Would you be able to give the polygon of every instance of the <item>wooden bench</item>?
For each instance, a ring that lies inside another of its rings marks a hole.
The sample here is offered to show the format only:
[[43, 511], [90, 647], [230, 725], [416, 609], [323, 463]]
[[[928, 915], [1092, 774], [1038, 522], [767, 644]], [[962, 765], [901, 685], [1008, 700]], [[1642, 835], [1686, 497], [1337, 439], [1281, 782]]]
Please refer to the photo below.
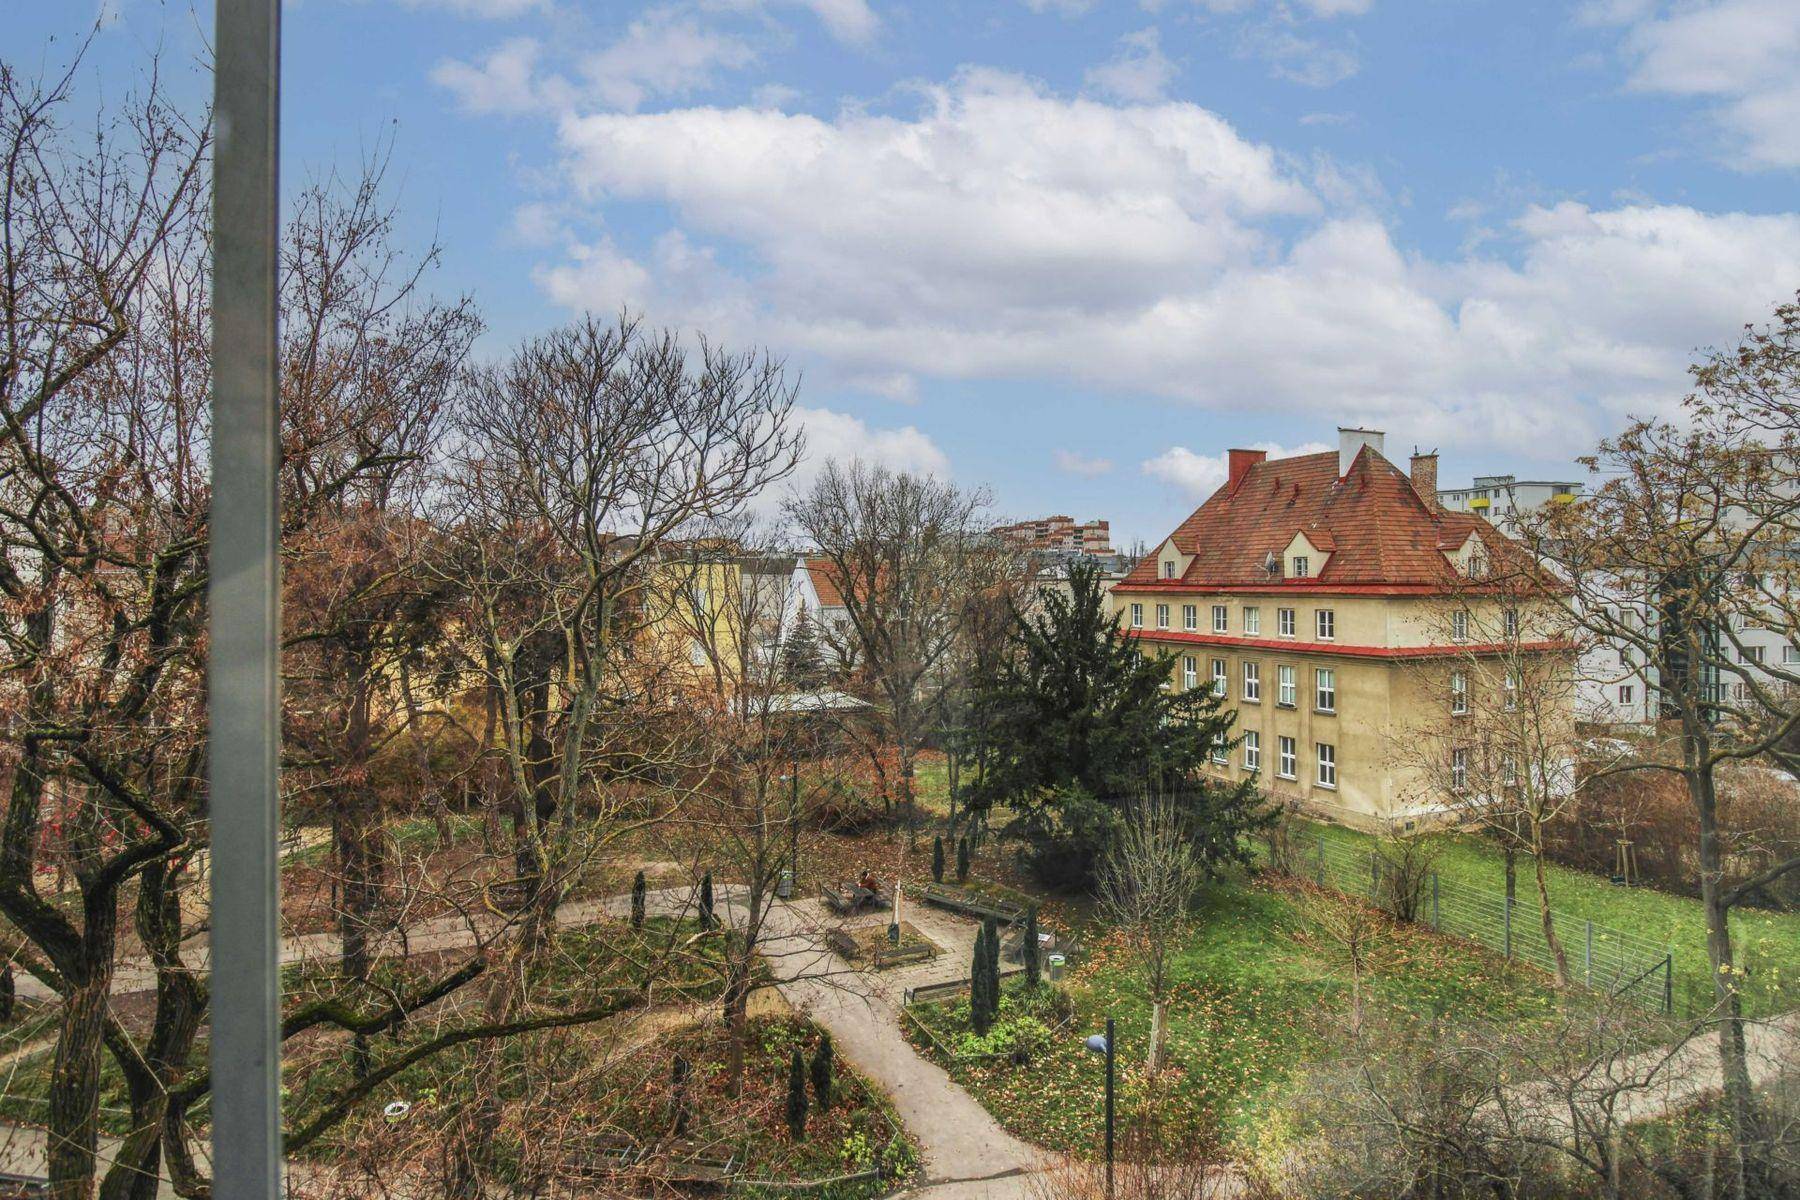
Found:
[[660, 1167], [653, 1166], [647, 1172], [662, 1181], [674, 1183], [723, 1185], [739, 1173], [741, 1162], [737, 1154], [680, 1145], [671, 1147], [667, 1159]]
[[931, 945], [921, 942], [915, 942], [909, 945], [890, 947], [884, 944], [876, 949], [874, 960], [877, 969], [929, 960], [935, 956], [935, 950]]
[[0, 1200], [47, 1200], [52, 1195], [48, 1178], [0, 1171]]
[[828, 948], [847, 960], [853, 960], [860, 957], [860, 951], [851, 935], [843, 929], [832, 929], [826, 933], [823, 940]]
[[881, 890], [870, 892], [859, 887], [849, 886], [842, 887], [826, 884], [821, 889], [821, 896], [832, 909], [840, 915], [852, 915], [865, 911], [879, 911], [891, 909], [893, 902], [892, 894]]
[[1010, 903], [969, 890], [933, 883], [925, 886], [916, 894], [926, 902], [945, 909], [981, 918], [992, 918], [1006, 925], [1022, 923], [1029, 912], [1025, 906]]

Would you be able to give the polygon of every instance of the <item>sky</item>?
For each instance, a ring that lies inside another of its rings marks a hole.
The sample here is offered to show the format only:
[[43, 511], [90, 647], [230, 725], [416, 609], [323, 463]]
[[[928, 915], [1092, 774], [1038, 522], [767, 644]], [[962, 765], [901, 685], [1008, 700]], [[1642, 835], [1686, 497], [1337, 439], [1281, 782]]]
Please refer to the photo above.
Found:
[[[812, 462], [860, 456], [991, 491], [996, 515], [1111, 519], [1116, 542], [1158, 541], [1222, 481], [1228, 446], [1301, 453], [1334, 445], [1339, 424], [1384, 428], [1390, 458], [1437, 448], [1446, 487], [1485, 473], [1579, 479], [1575, 458], [1631, 417], [1670, 411], [1685, 391], [1686, 365], [1800, 291], [1800, 3], [1790, 0], [990, 0], [287, 0], [284, 22], [283, 148], [286, 189], [384, 155], [408, 243], [443, 247], [433, 290], [474, 296], [489, 324], [477, 352], [490, 357], [583, 311], [631, 310], [730, 347], [765, 347], [797, 373]], [[4, 58], [27, 73], [62, 67], [95, 23], [76, 101], [99, 108], [139, 80], [153, 52], [179, 100], [201, 106], [210, 8], [156, 0], [11, 0]]]

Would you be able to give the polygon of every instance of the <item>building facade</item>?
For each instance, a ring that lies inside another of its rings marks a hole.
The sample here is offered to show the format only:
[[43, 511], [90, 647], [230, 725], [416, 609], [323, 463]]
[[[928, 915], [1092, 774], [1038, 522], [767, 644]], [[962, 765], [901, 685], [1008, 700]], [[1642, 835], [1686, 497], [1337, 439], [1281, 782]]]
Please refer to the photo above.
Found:
[[1099, 519], [1079, 524], [1067, 515], [1054, 515], [1045, 518], [1024, 521], [996, 528], [993, 533], [1027, 550], [1064, 552], [1100, 556], [1112, 555], [1109, 521]]
[[1255, 774], [1271, 795], [1323, 816], [1367, 828], [1436, 816], [1448, 808], [1435, 774], [1407, 754], [1413, 731], [1451, 703], [1453, 664], [1506, 650], [1475, 640], [1504, 625], [1513, 633], [1512, 648], [1557, 653], [1557, 643], [1530, 641], [1538, 614], [1512, 615], [1518, 600], [1490, 594], [1482, 582], [1495, 561], [1520, 562], [1523, 555], [1494, 527], [1475, 514], [1445, 511], [1436, 501], [1436, 456], [1416, 455], [1407, 474], [1385, 459], [1380, 431], [1342, 429], [1339, 451], [1269, 461], [1263, 451], [1230, 450], [1228, 481], [1113, 589], [1114, 609], [1147, 652], [1170, 654], [1174, 688], [1212, 687], [1235, 713], [1239, 744], [1214, 758], [1213, 769], [1224, 779]]
[[1548, 504], [1574, 502], [1583, 494], [1584, 484], [1574, 481], [1519, 480], [1513, 475], [1475, 476], [1470, 487], [1437, 490], [1439, 504], [1448, 512], [1472, 512], [1483, 517], [1510, 536], [1518, 536], [1520, 518]]

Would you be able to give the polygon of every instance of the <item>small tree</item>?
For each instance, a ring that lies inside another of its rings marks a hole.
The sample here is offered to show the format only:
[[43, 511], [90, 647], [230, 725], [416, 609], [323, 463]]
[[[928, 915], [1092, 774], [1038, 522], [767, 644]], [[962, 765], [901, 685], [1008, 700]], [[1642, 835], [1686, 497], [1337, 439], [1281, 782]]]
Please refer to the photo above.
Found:
[[988, 1011], [990, 1021], [997, 1019], [1000, 1005], [1000, 979], [999, 972], [1001, 936], [997, 921], [990, 917], [983, 922], [983, 931], [985, 935], [984, 952], [984, 968], [986, 976]]
[[703, 929], [712, 929], [715, 922], [715, 905], [713, 884], [711, 875], [709, 870], [703, 876], [700, 889], [699, 906], [699, 918]]
[[690, 1120], [690, 1111], [688, 1099], [688, 1083], [690, 1075], [690, 1064], [684, 1055], [676, 1054], [671, 1065], [671, 1094], [672, 1126], [675, 1137], [683, 1136], [687, 1131]]
[[1171, 800], [1159, 797], [1138, 800], [1121, 824], [1100, 868], [1100, 897], [1102, 908], [1117, 926], [1135, 958], [1151, 1005], [1151, 1028], [1146, 1062], [1152, 1073], [1161, 1067], [1169, 987], [1169, 953], [1180, 941], [1187, 925], [1189, 904], [1203, 876], [1203, 866]]
[[792, 1138], [796, 1143], [804, 1136], [809, 1104], [807, 1090], [807, 1069], [800, 1049], [796, 1046], [791, 1053], [786, 1110], [786, 1121]]
[[1379, 910], [1352, 899], [1343, 899], [1320, 893], [1310, 902], [1307, 911], [1313, 929], [1301, 937], [1337, 960], [1337, 964], [1348, 977], [1351, 988], [1350, 1032], [1353, 1037], [1361, 1037], [1364, 1021], [1364, 983], [1375, 949], [1387, 926], [1387, 917]]
[[1022, 953], [1024, 968], [1028, 987], [1036, 988], [1041, 980], [1041, 968], [1039, 942], [1038, 913], [1037, 905], [1032, 905], [1027, 912]]
[[834, 1065], [834, 1049], [829, 1032], [823, 1032], [811, 1062], [811, 1075], [813, 1095], [820, 1112], [827, 1112], [833, 1105]]
[[636, 873], [631, 892], [631, 925], [634, 930], [641, 930], [645, 922], [647, 887], [645, 872], [641, 870]]
[[940, 835], [934, 838], [931, 869], [934, 881], [941, 884], [944, 878], [945, 864], [945, 850], [942, 836]]
[[976, 937], [972, 954], [970, 988], [970, 1008], [972, 1029], [979, 1036], [984, 1036], [991, 1027], [993, 1016], [989, 993], [987, 941], [989, 934], [989, 924], [984, 923]]
[[959, 884], [966, 882], [970, 869], [970, 848], [968, 836], [965, 834], [958, 840], [956, 854], [956, 879]]

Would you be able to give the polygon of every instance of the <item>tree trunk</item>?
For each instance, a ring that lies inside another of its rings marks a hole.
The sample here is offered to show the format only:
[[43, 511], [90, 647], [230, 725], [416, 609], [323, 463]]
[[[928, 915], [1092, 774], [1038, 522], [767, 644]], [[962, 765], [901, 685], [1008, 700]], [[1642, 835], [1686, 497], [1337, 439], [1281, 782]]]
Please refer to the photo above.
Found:
[[1688, 784], [1698, 812], [1702, 898], [1707, 927], [1709, 957], [1715, 988], [1714, 1018], [1718, 1023], [1723, 1093], [1731, 1143], [1726, 1169], [1728, 1194], [1735, 1200], [1748, 1200], [1750, 1184], [1749, 1143], [1754, 1135], [1753, 1097], [1749, 1072], [1741, 1001], [1729, 925], [1729, 910], [1723, 902], [1723, 871], [1722, 850], [1717, 825], [1716, 796], [1710, 765], [1705, 761], [1710, 749], [1702, 743], [1689, 757]]
[[1535, 878], [1542, 928], [1547, 945], [1553, 957], [1555, 985], [1559, 988], [1567, 988], [1569, 984], [1569, 973], [1566, 952], [1555, 929], [1555, 924], [1548, 891], [1546, 866], [1541, 845], [1534, 849], [1533, 855]]
[[1166, 1027], [1167, 1001], [1163, 998], [1153, 999], [1148, 1051], [1146, 1060], [1148, 1069], [1153, 1074], [1161, 1069], [1163, 1061], [1163, 1050]]
[[48, 1172], [53, 1200], [88, 1200], [96, 1167], [99, 1091], [104, 1022], [112, 977], [112, 922], [101, 916], [102, 931], [89, 927], [84, 938], [85, 971], [80, 977], [67, 977], [68, 992], [64, 995], [48, 1093]]

